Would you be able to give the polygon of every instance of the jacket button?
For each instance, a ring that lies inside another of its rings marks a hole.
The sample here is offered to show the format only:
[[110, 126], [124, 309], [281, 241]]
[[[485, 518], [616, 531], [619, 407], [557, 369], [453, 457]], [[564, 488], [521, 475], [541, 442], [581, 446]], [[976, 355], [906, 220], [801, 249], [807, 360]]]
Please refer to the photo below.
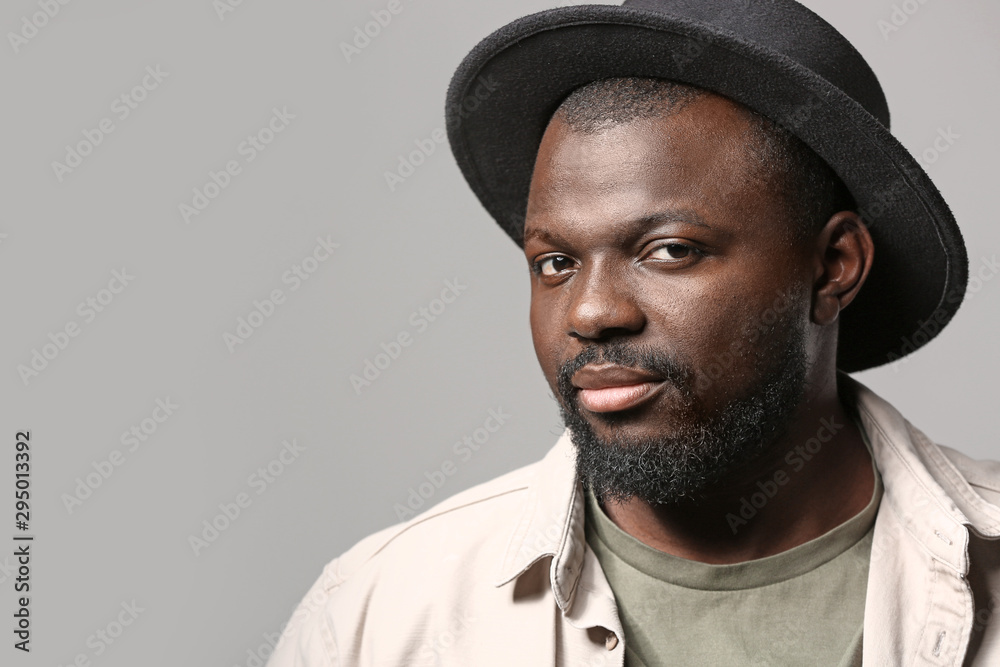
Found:
[[618, 644], [618, 638], [614, 632], [609, 632], [606, 638], [606, 642], [605, 642], [607, 650], [610, 651], [614, 650]]

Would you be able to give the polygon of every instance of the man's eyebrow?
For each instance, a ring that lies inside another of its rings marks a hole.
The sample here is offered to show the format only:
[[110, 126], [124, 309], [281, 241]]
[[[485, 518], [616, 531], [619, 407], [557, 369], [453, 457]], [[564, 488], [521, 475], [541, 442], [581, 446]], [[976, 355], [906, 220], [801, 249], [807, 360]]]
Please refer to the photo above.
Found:
[[676, 209], [662, 211], [643, 216], [629, 221], [625, 221], [625, 225], [632, 226], [647, 227], [666, 222], [674, 222], [691, 224], [711, 229], [712, 227], [696, 212], [690, 209]]
[[[619, 222], [624, 228], [631, 230], [641, 230], [659, 224], [671, 222], [690, 224], [709, 229], [713, 228], [698, 213], [690, 209], [673, 209], [656, 212], [630, 219], [626, 219]], [[562, 242], [562, 236], [554, 234], [541, 227], [534, 227], [525, 232], [523, 239], [524, 243], [536, 238], [543, 241], [552, 242]]]
[[555, 243], [562, 239], [543, 228], [534, 227], [524, 233], [522, 241], [522, 244], [526, 244], [529, 241], [536, 238], [542, 242]]

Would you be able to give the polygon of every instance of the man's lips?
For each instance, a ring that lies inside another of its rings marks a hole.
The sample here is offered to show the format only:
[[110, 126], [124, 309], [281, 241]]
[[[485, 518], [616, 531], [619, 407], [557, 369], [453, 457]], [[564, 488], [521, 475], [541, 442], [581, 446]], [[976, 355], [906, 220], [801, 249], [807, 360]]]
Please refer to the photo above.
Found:
[[636, 407], [651, 398], [659, 387], [663, 386], [664, 380], [644, 371], [613, 365], [586, 366], [573, 375], [571, 384], [578, 389], [579, 400], [585, 409], [595, 413], [620, 411]]

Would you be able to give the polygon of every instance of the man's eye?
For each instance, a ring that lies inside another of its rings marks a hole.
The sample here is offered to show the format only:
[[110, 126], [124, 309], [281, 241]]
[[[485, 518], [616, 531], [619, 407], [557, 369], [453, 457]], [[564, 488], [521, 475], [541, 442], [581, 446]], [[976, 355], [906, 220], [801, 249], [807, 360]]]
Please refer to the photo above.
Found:
[[690, 256], [697, 254], [698, 250], [694, 247], [678, 243], [670, 243], [658, 247], [651, 251], [648, 257], [652, 259], [660, 259], [675, 260], [684, 259]]
[[543, 259], [536, 263], [536, 272], [546, 276], [553, 276], [571, 267], [573, 261], [567, 257], [559, 255], [555, 255]]

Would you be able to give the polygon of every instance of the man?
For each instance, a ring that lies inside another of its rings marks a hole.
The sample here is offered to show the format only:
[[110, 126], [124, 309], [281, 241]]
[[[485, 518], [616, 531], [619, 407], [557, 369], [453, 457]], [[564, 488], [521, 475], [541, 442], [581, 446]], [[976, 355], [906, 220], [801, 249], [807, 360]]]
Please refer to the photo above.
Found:
[[[891, 361], [922, 346], [949, 321], [963, 298], [967, 261], [959, 230], [933, 184], [888, 132], [888, 110], [876, 78], [858, 53], [833, 28], [793, 1], [640, 0], [622, 6], [569, 7], [521, 18], [481, 42], [458, 68], [449, 93], [449, 136], [457, 161], [478, 198], [525, 253], [531, 280], [531, 331], [542, 370], [559, 403], [568, 430], [542, 461], [457, 495], [416, 518], [373, 535], [330, 563], [290, 620], [271, 665], [1000, 665], [1000, 624], [991, 623], [1000, 588], [1000, 464], [976, 462], [929, 441], [893, 408], [845, 374]], [[496, 88], [475, 115], [461, 114], [461, 103], [484, 77]]]

